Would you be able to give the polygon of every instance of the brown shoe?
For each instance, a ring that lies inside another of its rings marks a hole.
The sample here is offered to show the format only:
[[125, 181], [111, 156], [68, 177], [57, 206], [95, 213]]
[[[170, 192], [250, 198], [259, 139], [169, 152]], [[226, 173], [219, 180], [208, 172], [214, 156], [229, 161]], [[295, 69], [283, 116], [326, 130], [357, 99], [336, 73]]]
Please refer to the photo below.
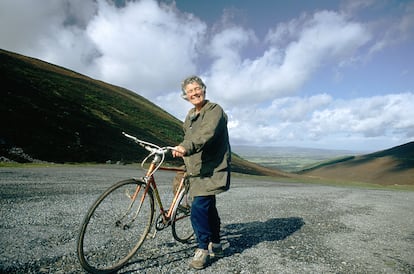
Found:
[[210, 262], [209, 259], [209, 254], [208, 250], [198, 249], [196, 249], [195, 254], [191, 262], [190, 263], [190, 267], [191, 267], [195, 269], [203, 269], [208, 266]]

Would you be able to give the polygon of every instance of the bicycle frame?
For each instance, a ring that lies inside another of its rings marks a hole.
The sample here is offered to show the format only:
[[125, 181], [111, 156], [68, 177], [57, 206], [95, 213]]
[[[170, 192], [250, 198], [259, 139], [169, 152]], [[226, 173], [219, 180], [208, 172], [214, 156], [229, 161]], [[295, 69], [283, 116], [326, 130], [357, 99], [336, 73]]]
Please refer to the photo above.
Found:
[[[149, 167], [146, 172], [146, 175], [142, 178], [146, 182], [146, 186], [140, 200], [140, 204], [137, 210], [136, 215], [138, 215], [140, 209], [148, 192], [149, 188], [152, 188], [155, 199], [159, 207], [160, 211], [160, 216], [162, 216], [162, 226], [159, 226], [159, 221], [156, 226], [156, 230], [161, 230], [167, 227], [171, 224], [171, 218], [174, 212], [175, 206], [178, 200], [180, 192], [185, 186], [185, 174], [183, 177], [169, 207], [167, 210], [164, 208], [163, 203], [161, 199], [154, 176], [155, 170], [178, 171], [184, 171], [184, 169], [171, 167], [163, 167], [159, 166], [160, 159], [159, 155], [155, 154], [153, 159]], [[138, 186], [132, 198], [131, 207], [141, 189]]]
[[[178, 201], [179, 195], [184, 186], [184, 182], [185, 180], [184, 176], [183, 178], [180, 182], [178, 189], [173, 198], [171, 204], [168, 209], [165, 209], [162, 202], [156, 183], [156, 182], [153, 175], [152, 175], [147, 179], [148, 183], [146, 187], [145, 193], [147, 192], [147, 188], [152, 187], [155, 198], [159, 207], [160, 212], [160, 216], [158, 218], [162, 217], [162, 219], [157, 219], [156, 228], [156, 230], [162, 230], [167, 227], [171, 224], [171, 218], [174, 212], [174, 209], [176, 209], [176, 206], [175, 206]], [[160, 168], [161, 170], [178, 171], [182, 171], [179, 169]]]
[[[168, 222], [171, 218], [175, 204], [176, 204], [181, 190], [183, 189], [185, 180], [185, 175], [184, 175], [180, 182], [178, 189], [175, 194], [173, 198], [172, 202], [168, 210], [169, 211], [165, 211], [157, 188], [156, 183], [153, 176], [151, 176], [152, 186], [156, 196], [157, 202], [160, 208], [160, 212], [162, 213], [166, 220]], [[171, 171], [184, 171], [184, 169], [176, 168], [161, 167], [158, 169], [162, 170]]]

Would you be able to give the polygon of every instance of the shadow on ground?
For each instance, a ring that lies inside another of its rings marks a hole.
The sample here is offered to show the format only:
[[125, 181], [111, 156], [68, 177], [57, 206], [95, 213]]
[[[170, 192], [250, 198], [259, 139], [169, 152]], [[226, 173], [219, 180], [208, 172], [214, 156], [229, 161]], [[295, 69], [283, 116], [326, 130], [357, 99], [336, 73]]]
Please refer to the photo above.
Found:
[[[254, 221], [256, 222], [228, 224], [222, 228], [222, 242], [231, 245], [225, 251], [225, 256], [228, 257], [234, 254], [243, 252], [244, 250], [252, 247], [262, 242], [269, 241], [267, 242], [283, 240], [297, 231], [305, 224], [302, 218], [296, 217], [280, 218], [270, 219], [264, 222]], [[189, 259], [193, 256], [197, 245], [193, 242], [189, 245], [184, 245], [174, 242], [164, 243], [161, 246], [155, 246], [153, 250], [153, 254], [148, 253], [142, 257], [131, 262], [126, 265], [123, 271], [118, 272], [123, 274], [132, 273], [139, 271], [147, 271], [154, 268], [161, 267], [172, 264], [176, 262]]]
[[230, 224], [223, 227], [223, 240], [228, 242], [230, 246], [225, 253], [226, 256], [230, 256], [236, 253], [240, 253], [244, 250], [252, 247], [262, 242], [269, 242], [283, 240], [297, 231], [305, 224], [302, 218], [296, 217], [292, 217], [288, 218], [278, 218], [270, 219], [264, 222], [257, 221], [253, 222], [245, 223]]

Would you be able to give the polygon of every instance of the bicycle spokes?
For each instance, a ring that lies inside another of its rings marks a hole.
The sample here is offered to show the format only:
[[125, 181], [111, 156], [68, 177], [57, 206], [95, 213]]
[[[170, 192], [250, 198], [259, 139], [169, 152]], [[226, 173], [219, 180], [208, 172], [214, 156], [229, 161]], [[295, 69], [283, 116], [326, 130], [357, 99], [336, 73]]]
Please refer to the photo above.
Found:
[[[133, 184], [130, 188], [126, 188], [124, 191], [125, 196], [129, 201], [128, 207], [125, 211], [115, 223], [115, 227], [120, 227], [124, 230], [130, 229], [139, 214], [143, 205], [145, 196], [145, 185], [140, 184], [134, 187]], [[137, 205], [135, 209], [134, 208], [135, 203]]]
[[188, 196], [185, 189], [182, 189], [178, 197], [176, 208], [172, 217], [172, 230], [174, 238], [178, 241], [184, 243], [189, 243], [192, 238], [193, 234], [193, 230], [190, 217], [191, 211], [191, 206], [188, 199]]

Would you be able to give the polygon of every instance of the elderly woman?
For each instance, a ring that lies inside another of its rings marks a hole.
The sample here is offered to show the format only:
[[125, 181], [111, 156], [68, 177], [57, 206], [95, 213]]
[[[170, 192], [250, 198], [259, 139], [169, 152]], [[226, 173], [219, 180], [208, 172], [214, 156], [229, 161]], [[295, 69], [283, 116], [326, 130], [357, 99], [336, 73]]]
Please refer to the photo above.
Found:
[[216, 206], [216, 199], [215, 195], [228, 190], [230, 185], [230, 149], [227, 125], [227, 116], [219, 105], [206, 100], [206, 86], [200, 78], [196, 76], [190, 76], [182, 82], [182, 97], [195, 106], [189, 112], [186, 118], [183, 126], [184, 132], [184, 140], [177, 146], [173, 152], [173, 157], [183, 157], [189, 177], [190, 183], [190, 195], [193, 199], [191, 210], [191, 221], [198, 243], [198, 247], [192, 260], [190, 266], [196, 269], [202, 269], [209, 265], [210, 257], [223, 257], [223, 251], [220, 241], [220, 220]]

